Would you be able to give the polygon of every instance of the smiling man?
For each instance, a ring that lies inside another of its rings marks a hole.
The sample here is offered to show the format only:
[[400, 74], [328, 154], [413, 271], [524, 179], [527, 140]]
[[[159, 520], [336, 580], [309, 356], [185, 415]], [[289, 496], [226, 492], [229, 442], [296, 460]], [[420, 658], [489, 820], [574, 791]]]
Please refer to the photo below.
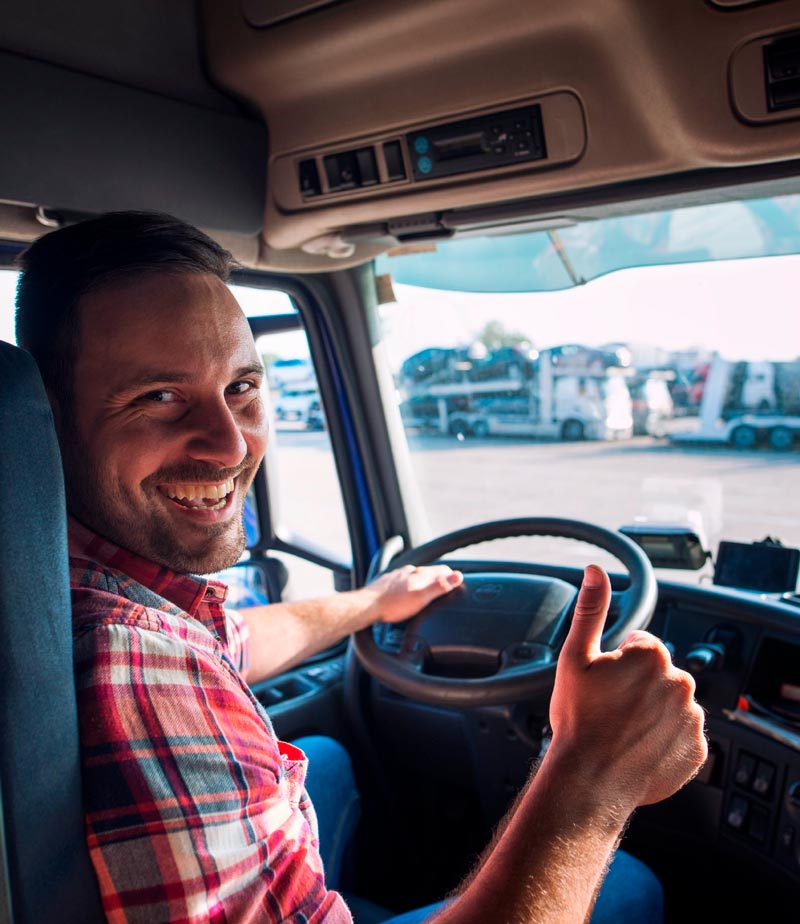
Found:
[[[306, 758], [300, 749], [277, 741], [268, 717], [247, 687], [377, 620], [404, 620], [461, 582], [461, 575], [444, 566], [394, 571], [362, 589], [325, 598], [226, 613], [224, 585], [202, 576], [234, 564], [244, 549], [243, 504], [268, 440], [262, 369], [246, 319], [226, 285], [231, 257], [201, 232], [167, 215], [119, 212], [45, 235], [22, 256], [16, 335], [37, 361], [50, 396], [63, 455], [68, 504], [75, 660], [86, 802], [88, 843], [109, 921], [340, 924], [351, 920], [342, 898], [329, 888], [334, 861], [321, 859], [316, 817], [304, 788]], [[667, 797], [688, 779], [705, 758], [702, 712], [693, 700], [692, 678], [672, 666], [663, 645], [647, 633], [634, 633], [616, 652], [600, 653], [599, 641], [610, 598], [607, 577], [590, 567], [559, 666], [551, 711], [554, 743], [479, 871], [435, 920], [455, 924], [494, 921], [576, 924], [586, 919], [625, 821], [636, 806]], [[595, 920], [659, 922], [661, 893], [649, 870], [619, 853], [601, 895]]]
[[243, 314], [226, 285], [214, 275], [161, 273], [102, 287], [85, 295], [80, 304], [80, 347], [74, 367], [74, 403], [64, 447], [69, 509], [75, 517], [98, 533], [144, 557], [180, 571], [206, 573], [227, 567], [238, 559], [244, 548], [242, 513], [244, 498], [266, 448], [267, 420], [261, 389], [264, 372]]

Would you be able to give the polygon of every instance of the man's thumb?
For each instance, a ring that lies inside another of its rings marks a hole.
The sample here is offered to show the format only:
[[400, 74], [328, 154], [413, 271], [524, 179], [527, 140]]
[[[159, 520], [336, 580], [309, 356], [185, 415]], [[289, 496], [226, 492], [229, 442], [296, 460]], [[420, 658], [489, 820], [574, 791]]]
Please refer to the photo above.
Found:
[[608, 577], [603, 569], [596, 565], [589, 565], [584, 572], [584, 577], [579, 593], [571, 626], [563, 648], [562, 657], [565, 653], [568, 658], [584, 662], [589, 661], [600, 653], [600, 644], [604, 625], [611, 598], [611, 589]]

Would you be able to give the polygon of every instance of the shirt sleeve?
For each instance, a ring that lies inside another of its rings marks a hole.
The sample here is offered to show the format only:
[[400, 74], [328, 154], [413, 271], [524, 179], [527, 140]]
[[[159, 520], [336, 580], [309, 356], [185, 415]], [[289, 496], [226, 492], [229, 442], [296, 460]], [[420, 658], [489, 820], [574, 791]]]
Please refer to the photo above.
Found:
[[189, 647], [183, 639], [129, 625], [106, 625], [81, 636], [76, 643], [76, 673], [81, 731], [88, 843], [108, 920], [112, 924], [198, 924], [202, 922], [264, 924], [351, 924], [352, 918], [341, 896], [326, 889], [313, 818], [302, 784], [303, 760], [282, 756], [267, 716], [232, 669], [213, 653]]

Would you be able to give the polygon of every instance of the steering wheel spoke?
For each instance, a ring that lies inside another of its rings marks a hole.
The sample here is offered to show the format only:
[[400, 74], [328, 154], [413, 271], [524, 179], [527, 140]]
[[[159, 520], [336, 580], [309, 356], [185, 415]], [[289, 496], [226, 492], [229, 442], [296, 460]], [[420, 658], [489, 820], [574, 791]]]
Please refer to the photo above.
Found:
[[382, 651], [393, 654], [399, 654], [402, 650], [406, 638], [408, 621], [401, 623], [376, 623], [371, 628], [374, 639], [376, 644]]

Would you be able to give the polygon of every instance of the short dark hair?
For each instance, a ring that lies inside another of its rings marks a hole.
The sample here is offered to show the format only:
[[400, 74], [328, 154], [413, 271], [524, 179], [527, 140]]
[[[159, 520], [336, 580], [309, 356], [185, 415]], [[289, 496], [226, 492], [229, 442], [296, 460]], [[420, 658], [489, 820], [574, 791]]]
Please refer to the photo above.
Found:
[[49, 233], [35, 241], [17, 259], [21, 269], [16, 298], [16, 336], [18, 344], [34, 356], [46, 386], [68, 402], [72, 392], [72, 374], [79, 342], [78, 302], [83, 295], [122, 280], [158, 272], [212, 274], [226, 282], [234, 263], [231, 254], [198, 229], [170, 215], [156, 212], [125, 211], [108, 213]]

